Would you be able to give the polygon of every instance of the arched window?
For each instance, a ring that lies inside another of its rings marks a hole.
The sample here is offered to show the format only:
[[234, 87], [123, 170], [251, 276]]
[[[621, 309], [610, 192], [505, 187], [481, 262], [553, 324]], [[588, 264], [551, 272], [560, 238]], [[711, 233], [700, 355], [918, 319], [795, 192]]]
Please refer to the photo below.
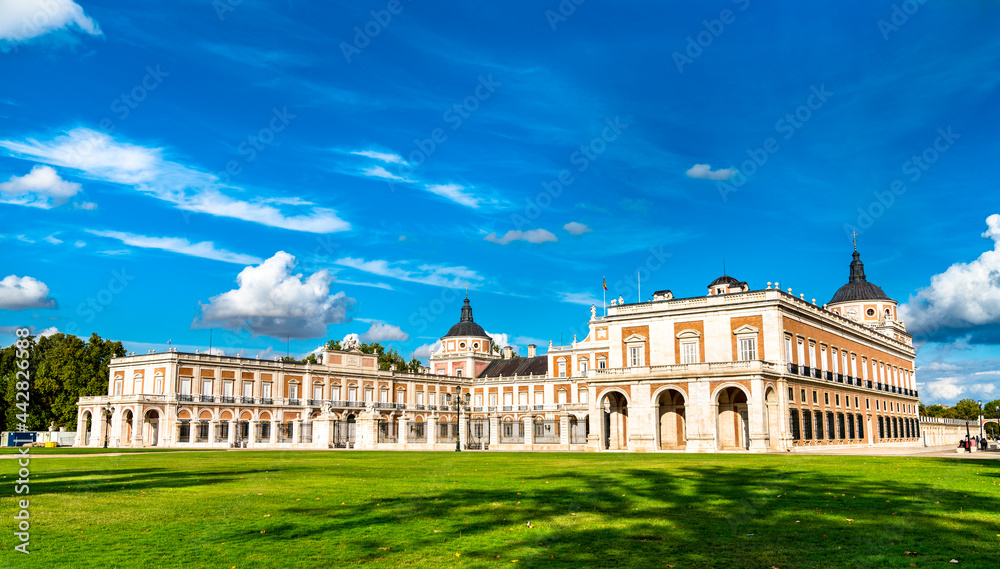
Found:
[[456, 376], [458, 377], [462, 377], [463, 375], [463, 371], [462, 369], [458, 369], [457, 371], [456, 369]]

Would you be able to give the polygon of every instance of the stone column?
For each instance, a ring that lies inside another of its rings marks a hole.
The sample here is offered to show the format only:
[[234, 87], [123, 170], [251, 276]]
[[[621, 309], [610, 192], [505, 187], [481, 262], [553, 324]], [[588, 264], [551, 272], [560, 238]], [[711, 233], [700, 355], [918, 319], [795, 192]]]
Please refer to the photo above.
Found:
[[436, 444], [439, 425], [438, 418], [435, 412], [429, 417], [425, 417], [425, 429], [427, 444], [432, 445]]
[[208, 430], [208, 442], [209, 446], [214, 446], [215, 444], [216, 427], [219, 423], [214, 420], [210, 420]]
[[407, 427], [408, 423], [407, 419], [405, 415], [400, 415], [398, 419], [397, 436], [398, 434], [397, 442], [402, 445], [405, 445], [407, 442]]
[[533, 419], [531, 415], [525, 415], [522, 419], [524, 426], [524, 441], [525, 449], [530, 450], [533, 445]]
[[272, 418], [270, 422], [269, 445], [273, 446], [277, 444], [277, 436], [279, 421], [278, 423], [277, 419]]
[[99, 410], [92, 413], [91, 420], [91, 435], [89, 443], [86, 443], [90, 446], [99, 447], [103, 444], [102, 438], [104, 434], [103, 430], [104, 426], [104, 417], [102, 412]]
[[143, 430], [145, 421], [143, 416], [134, 411], [133, 414], [133, 420], [132, 439], [129, 446], [136, 447], [143, 447]]
[[494, 448], [499, 444], [499, 427], [500, 423], [498, 415], [494, 413], [489, 416], [489, 445]]
[[254, 448], [257, 446], [256, 439], [258, 420], [248, 420], [248, 428], [249, 432], [248, 435], [247, 448]]
[[460, 447], [463, 450], [467, 448], [467, 427], [469, 420], [469, 413], [462, 413], [459, 418], [458, 427], [459, 431], [458, 436]]
[[188, 443], [194, 444], [198, 427], [200, 423], [193, 418], [189, 422], [189, 432]]
[[292, 423], [292, 444], [297, 446], [300, 441], [301, 429], [302, 421], [300, 418], [296, 418]]
[[356, 439], [355, 448], [371, 450], [376, 448], [377, 438], [376, 434], [377, 424], [377, 418], [375, 414], [367, 410], [359, 413], [356, 424]]
[[238, 421], [235, 419], [231, 419], [233, 420], [228, 421], [228, 429], [227, 446], [232, 448], [235, 443], [236, 437], [236, 432], [238, 428]]
[[565, 414], [559, 418], [560, 424], [560, 447], [568, 451], [570, 442], [569, 441], [569, 415]]

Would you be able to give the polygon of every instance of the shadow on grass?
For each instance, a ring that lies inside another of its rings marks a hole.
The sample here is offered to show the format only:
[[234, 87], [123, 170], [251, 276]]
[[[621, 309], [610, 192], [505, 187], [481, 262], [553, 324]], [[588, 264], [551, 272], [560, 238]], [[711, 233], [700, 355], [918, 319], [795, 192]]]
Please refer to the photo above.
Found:
[[[526, 479], [520, 494], [517, 482], [502, 489], [478, 487], [469, 479], [448, 489], [368, 499], [331, 508], [307, 505], [284, 508], [282, 519], [303, 519], [309, 523], [282, 522], [267, 530], [283, 542], [327, 539], [350, 543], [355, 562], [390, 563], [400, 547], [433, 557], [450, 550], [461, 554], [462, 564], [492, 565], [517, 559], [525, 566], [629, 567], [885, 567], [942, 564], [959, 557], [964, 567], [995, 567], [999, 550], [992, 526], [981, 540], [972, 541], [970, 520], [956, 514], [987, 515], [999, 522], [1000, 497], [971, 487], [965, 492], [940, 489], [933, 483], [905, 479], [913, 469], [903, 469], [898, 480], [885, 481], [885, 473], [898, 465], [890, 460], [848, 461], [859, 466], [816, 471], [789, 459], [772, 467], [748, 467], [738, 463], [704, 466], [615, 468], [604, 474], [564, 468], [556, 473]], [[406, 528], [405, 544], [386, 551], [386, 539], [371, 528]], [[958, 465], [948, 459], [937, 459], [950, 466], [974, 466], [967, 460]], [[988, 462], [976, 466], [996, 469]], [[241, 540], [235, 533], [225, 539]]]

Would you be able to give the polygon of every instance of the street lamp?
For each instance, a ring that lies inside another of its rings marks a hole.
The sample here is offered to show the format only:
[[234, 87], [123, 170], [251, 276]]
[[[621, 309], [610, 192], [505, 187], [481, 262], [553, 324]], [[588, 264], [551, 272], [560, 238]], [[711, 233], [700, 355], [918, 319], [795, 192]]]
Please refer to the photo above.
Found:
[[983, 435], [983, 404], [982, 400], [978, 400], [979, 411], [979, 415], [978, 420], [980, 428], [980, 441], [982, 441]]
[[[467, 405], [471, 398], [471, 394], [467, 392], [464, 396], [464, 401], [461, 392], [461, 388], [459, 388], [459, 392], [455, 395], [454, 399], [458, 408], [458, 422], [456, 426], [456, 452], [461, 452], [460, 434], [459, 430], [461, 426], [461, 418], [463, 403]], [[450, 405], [453, 396], [449, 393], [445, 395], [446, 403]]]
[[105, 423], [106, 429], [103, 448], [108, 448], [109, 429], [110, 425], [111, 418], [113, 414], [114, 408], [110, 406], [102, 407], [102, 412], [105, 417]]

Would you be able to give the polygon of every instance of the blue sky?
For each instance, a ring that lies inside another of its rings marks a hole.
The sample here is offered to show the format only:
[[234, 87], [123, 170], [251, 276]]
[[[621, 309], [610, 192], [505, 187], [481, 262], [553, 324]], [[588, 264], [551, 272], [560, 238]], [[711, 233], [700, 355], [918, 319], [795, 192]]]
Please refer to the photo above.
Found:
[[583, 330], [604, 276], [613, 294], [639, 301], [634, 275], [642, 272], [642, 298], [667, 287], [678, 296], [699, 296], [722, 269], [760, 289], [773, 280], [823, 304], [847, 280], [854, 228], [869, 278], [900, 302], [920, 345], [918, 376], [925, 402], [1000, 396], [1000, 215], [992, 163], [997, 152], [1000, 8], [988, 3], [831, 3], [770, 6], [746, 0], [679, 5], [674, 3], [525, 2], [492, 7], [432, 2], [281, 3], [229, 0], [148, 4], [55, 0], [0, 0], [0, 213], [3, 247], [0, 293], [0, 337], [18, 325], [119, 339], [136, 352], [171, 344], [190, 350], [212, 346], [230, 352], [304, 355], [326, 340], [356, 333], [419, 356], [457, 319], [467, 282], [477, 321], [513, 345], [567, 341]]

